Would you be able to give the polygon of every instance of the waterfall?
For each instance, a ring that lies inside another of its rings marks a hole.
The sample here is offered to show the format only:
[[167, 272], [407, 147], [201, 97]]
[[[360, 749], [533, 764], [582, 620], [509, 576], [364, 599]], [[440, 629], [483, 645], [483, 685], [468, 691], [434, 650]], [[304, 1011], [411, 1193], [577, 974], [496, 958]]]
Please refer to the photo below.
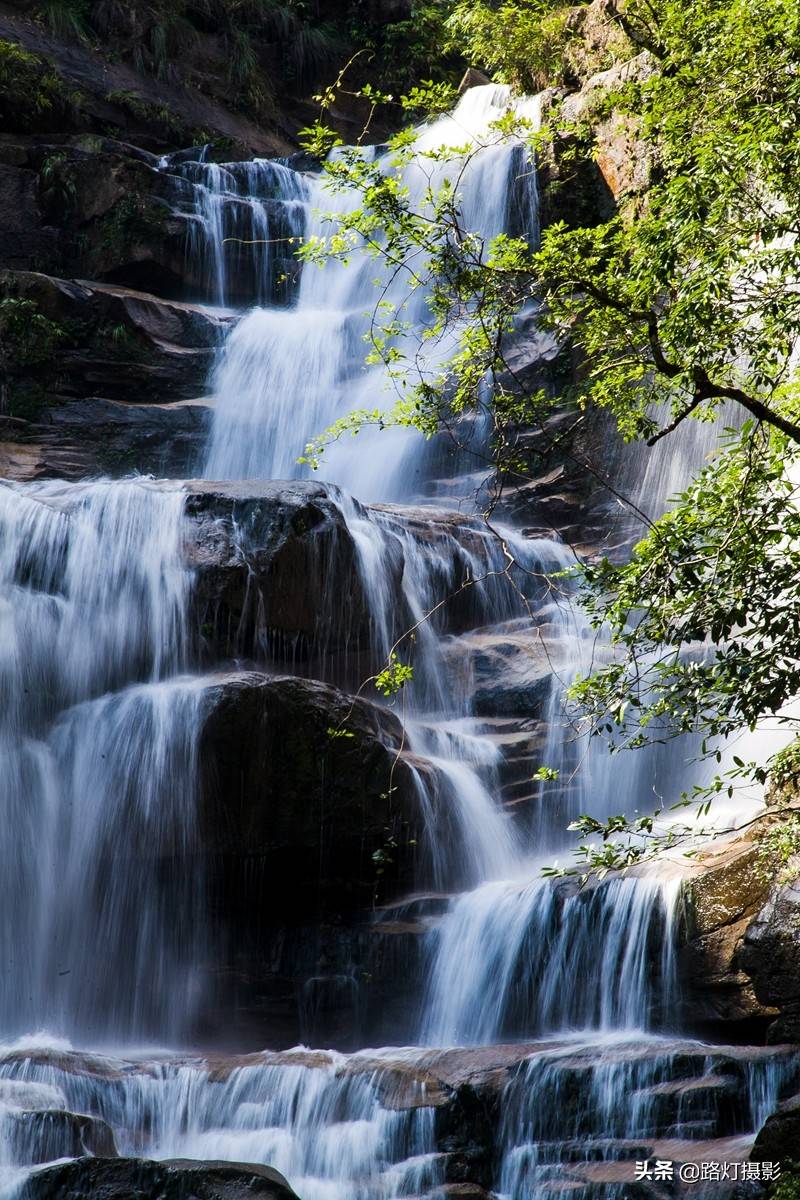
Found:
[[0, 752], [3, 761], [5, 824], [0, 849], [0, 954], [12, 967], [0, 993], [4, 1034], [39, 1027], [113, 1037], [121, 1030], [175, 1035], [190, 1010], [196, 972], [198, 931], [192, 928], [194, 883], [165, 882], [163, 863], [186, 854], [196, 787], [194, 768], [198, 691], [195, 681], [179, 679], [187, 657], [185, 609], [191, 581], [180, 551], [184, 495], [177, 489], [136, 482], [79, 485], [46, 484], [0, 488], [0, 692]]
[[[208, 478], [294, 478], [305, 472], [296, 464], [308, 440], [351, 411], [391, 401], [390, 381], [382, 368], [364, 369], [365, 343], [380, 280], [383, 300], [401, 306], [410, 328], [396, 349], [421, 363], [421, 371], [431, 374], [456, 346], [449, 339], [432, 349], [423, 338], [431, 319], [424, 287], [407, 296], [404, 279], [366, 255], [356, 255], [348, 264], [329, 262], [323, 271], [310, 265], [303, 269], [292, 309], [256, 308], [244, 318], [228, 340], [215, 377], [216, 409], [205, 473]], [[508, 88], [488, 87], [469, 90], [453, 114], [435, 121], [420, 132], [416, 144], [421, 153], [449, 147], [472, 147], [465, 169], [463, 158], [412, 161], [402, 174], [410, 206], [424, 208], [428, 190], [435, 192], [447, 180], [458, 184], [465, 224], [487, 242], [523, 219], [529, 237], [537, 237], [534, 171], [518, 144], [490, 128], [511, 104]], [[419, 439], [408, 431], [396, 430], [339, 442], [328, 454], [325, 471], [364, 500], [405, 498], [420, 489]], [[331, 231], [325, 214], [348, 211], [361, 204], [358, 194], [330, 193], [321, 177], [307, 181], [305, 236], [324, 236]], [[536, 103], [519, 105], [519, 115], [536, 122]]]
[[[612, 1197], [624, 1200], [629, 1186], [615, 1165], [631, 1158], [631, 1146], [656, 1144], [655, 1156], [669, 1161], [686, 1153], [686, 1145], [711, 1130], [735, 1089], [741, 1089], [744, 1098], [741, 1111], [729, 1123], [731, 1135], [760, 1125], [769, 1106], [775, 1104], [790, 1070], [785, 1060], [742, 1061], [696, 1043], [655, 1041], [643, 1046], [618, 1036], [604, 1039], [600, 1046], [577, 1037], [571, 1043], [533, 1055], [506, 1088], [499, 1193], [506, 1200], [544, 1200], [559, 1183], [586, 1197]], [[735, 1136], [719, 1147], [732, 1157], [740, 1155]], [[580, 1161], [580, 1148], [591, 1142], [592, 1161]], [[693, 1059], [696, 1072], [690, 1083], [682, 1076]]]
[[[78, 1154], [73, 1133], [52, 1114], [86, 1114], [123, 1154], [266, 1162], [285, 1173], [303, 1200], [441, 1200], [453, 1138], [437, 1108], [460, 1094], [447, 1065], [500, 1042], [514, 1058], [489, 1102], [502, 1116], [486, 1172], [502, 1200], [549, 1200], [554, 1173], [573, 1163], [569, 1186], [583, 1198], [624, 1196], [619, 1176], [601, 1171], [652, 1147], [719, 1134], [729, 1116], [732, 1079], [747, 1097], [732, 1132], [748, 1141], [794, 1068], [782, 1051], [750, 1055], [684, 1041], [671, 1029], [676, 995], [675, 929], [680, 882], [675, 872], [628, 872], [578, 887], [542, 879], [542, 865], [570, 852], [566, 824], [584, 811], [600, 818], [676, 798], [694, 769], [685, 743], [613, 759], [568, 724], [563, 695], [571, 680], [605, 652], [561, 577], [575, 558], [563, 544], [475, 516], [475, 478], [436, 479], [434, 455], [408, 430], [339, 440], [325, 458], [326, 496], [353, 545], [351, 577], [328, 582], [322, 557], [313, 560], [320, 633], [302, 664], [270, 637], [271, 595], [247, 590], [256, 634], [208, 668], [191, 604], [198, 585], [189, 563], [186, 491], [179, 481], [128, 480], [0, 485], [0, 753], [5, 788], [0, 860], [0, 1038], [0, 1194], [8, 1196], [36, 1162]], [[353, 691], [394, 652], [414, 669], [413, 681], [391, 704], [402, 722], [404, 751], [416, 772], [426, 831], [419, 855], [421, 897], [399, 898], [397, 913], [426, 903], [416, 1047], [344, 1054], [316, 1049], [206, 1057], [188, 1050], [213, 999], [220, 958], [202, 860], [201, 740], [219, 676], [199, 673], [242, 663], [266, 672], [289, 669]], [[243, 308], [213, 371], [215, 412], [204, 471], [206, 481], [297, 480], [308, 472], [297, 461], [309, 439], [352, 410], [391, 401], [386, 370], [364, 366], [365, 340], [379, 278], [390, 301], [409, 304], [399, 349], [435, 375], [454, 343], [427, 343], [430, 315], [424, 288], [410, 298], [366, 255], [319, 270], [294, 258], [298, 238], [328, 233], [327, 211], [347, 211], [359, 197], [328, 192], [323, 177], [283, 162], [215, 163], [183, 155], [162, 160], [160, 169], [179, 179], [193, 276], [200, 296]], [[417, 157], [403, 171], [410, 205], [424, 205], [427, 188], [456, 179], [464, 224], [488, 240], [505, 232], [538, 239], [535, 169], [524, 143], [490, 130], [510, 105], [536, 125], [539, 101], [512, 101], [508, 89], [491, 85], [468, 90], [454, 111], [416, 131]], [[355, 593], [366, 597], [370, 626], [353, 663], [325, 642], [324, 624], [347, 624]], [[664, 459], [639, 481], [659, 509], [686, 467]], [[233, 517], [232, 555], [247, 565], [264, 547]], [[481, 688], [508, 684], [510, 715], [481, 715]], [[422, 159], [426, 151], [467, 146], [470, 158]], [[536, 779], [540, 765], [559, 772], [556, 782]], [[387, 171], [380, 147], [363, 151]], [[33, 1146], [31, 1113], [43, 1131]]]
[[276, 161], [258, 160], [221, 165], [204, 160], [172, 162], [169, 156], [161, 160], [161, 169], [177, 174], [191, 185], [188, 212], [190, 218], [187, 251], [190, 271], [201, 290], [220, 306], [232, 303], [246, 291], [254, 303], [270, 303], [286, 291], [282, 274], [294, 271], [292, 248], [304, 232], [307, 210], [307, 189], [303, 176]]
[[[431, 1045], [483, 1044], [568, 1029], [584, 1029], [644, 1031], [653, 1024], [654, 1016], [665, 1018], [677, 993], [672, 922], [679, 881], [673, 881], [667, 893], [658, 879], [618, 878], [582, 892], [554, 888], [542, 880], [492, 883], [460, 897], [438, 937], [426, 1013], [425, 1040]], [[591, 981], [585, 989], [573, 987], [575, 978]]]

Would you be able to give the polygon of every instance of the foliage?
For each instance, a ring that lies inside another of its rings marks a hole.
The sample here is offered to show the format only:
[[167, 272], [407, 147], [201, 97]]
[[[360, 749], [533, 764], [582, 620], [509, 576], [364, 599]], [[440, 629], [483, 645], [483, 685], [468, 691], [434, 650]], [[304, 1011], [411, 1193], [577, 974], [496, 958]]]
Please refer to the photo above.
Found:
[[52, 133], [61, 121], [71, 122], [79, 106], [79, 98], [45, 62], [13, 42], [0, 40], [0, 126], [26, 131], [44, 130]]
[[67, 212], [74, 208], [77, 198], [77, 190], [73, 172], [66, 153], [59, 152], [46, 157], [39, 171], [40, 192], [43, 200], [49, 206]]
[[59, 37], [83, 41], [87, 40], [89, 29], [90, 0], [44, 0], [38, 7], [38, 12], [53, 32]]
[[759, 837], [759, 865], [762, 871], [769, 878], [773, 878], [778, 867], [777, 882], [782, 884], [796, 877], [798, 871], [789, 864], [800, 852], [800, 813], [795, 812], [769, 826]]
[[711, 466], [706, 467], [636, 548], [629, 563], [616, 567], [607, 560], [585, 567], [585, 601], [595, 627], [605, 626], [622, 654], [574, 687], [573, 694], [598, 728], [605, 723], [617, 746], [640, 746], [653, 739], [700, 731], [705, 737], [731, 734], [742, 727], [753, 728], [763, 712], [778, 713], [796, 694], [800, 677], [800, 580], [797, 569], [800, 550], [800, 510], [796, 488], [786, 471], [787, 460], [799, 457], [786, 438], [748, 421]]
[[778, 1180], [770, 1186], [768, 1194], [771, 1200], [800, 1200], [800, 1163], [792, 1161], [782, 1161], [781, 1166], [781, 1174]]
[[520, 92], [533, 92], [547, 86], [566, 82], [567, 47], [575, 32], [569, 0], [505, 0], [499, 4], [486, 0], [459, 0], [446, 23], [450, 45], [459, 47], [469, 61], [490, 71], [498, 80], [512, 84]]
[[328, 68], [343, 52], [345, 37], [342, 21], [317, 19], [315, 7], [304, 0], [194, 0], [144, 0], [143, 4], [127, 5], [118, 0], [42, 0], [37, 13], [59, 37], [95, 42], [120, 53], [139, 71], [176, 81], [187, 68], [187, 60], [204, 34], [212, 34], [219, 42], [221, 59], [225, 62], [230, 99], [258, 113], [269, 111], [273, 103], [272, 79], [276, 75], [283, 81], [304, 86]]
[[69, 336], [65, 329], [44, 315], [35, 301], [6, 294], [0, 301], [0, 413], [28, 420], [35, 420], [49, 401], [50, 396], [31, 373], [55, 360]]
[[0, 300], [0, 367], [5, 370], [42, 365], [54, 358], [67, 335], [65, 330], [42, 313], [35, 301], [7, 296]]
[[395, 653], [391, 653], [386, 667], [375, 677], [375, 687], [383, 696], [387, 698], [396, 694], [404, 688], [406, 684], [413, 679], [413, 669], [410, 665], [402, 663]]
[[455, 83], [466, 64], [459, 41], [450, 35], [448, 17], [453, 7], [448, 0], [421, 0], [412, 5], [408, 19], [378, 24], [367, 21], [360, 15], [350, 22], [348, 32], [351, 45], [367, 52], [376, 84], [382, 90], [396, 95], [409, 95], [420, 80], [431, 80], [435, 83]]
[[[218, 56], [227, 89], [227, 99], [255, 116], [271, 117], [279, 92], [287, 87], [304, 89], [329, 75], [357, 52], [361, 52], [361, 80], [395, 93], [411, 89], [421, 77], [455, 83], [465, 64], [456, 39], [448, 34], [447, 19], [452, 7], [448, 0], [413, 0], [408, 17], [389, 21], [371, 18], [361, 0], [347, 0], [343, 5], [327, 0], [149, 0], [133, 6], [118, 0], [41, 0], [34, 10], [59, 38], [96, 43], [100, 48], [129, 61], [139, 71], [170, 80], [193, 80], [193, 57], [198, 59], [197, 85], [205, 89], [208, 83], [209, 54]], [[213, 39], [217, 51], [210, 50], [207, 34]]]
[[774, 785], [779, 788], [789, 785], [793, 785], [800, 781], [800, 739], [796, 739], [775, 755], [772, 763], [771, 778]]

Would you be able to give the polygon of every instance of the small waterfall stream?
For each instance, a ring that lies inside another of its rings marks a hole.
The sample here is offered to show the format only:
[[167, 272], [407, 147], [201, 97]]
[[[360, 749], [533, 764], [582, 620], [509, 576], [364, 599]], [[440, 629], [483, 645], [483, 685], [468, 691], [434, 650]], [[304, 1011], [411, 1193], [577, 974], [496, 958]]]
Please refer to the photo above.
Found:
[[[197, 742], [210, 699], [190, 618], [193, 578], [184, 556], [186, 488], [177, 480], [0, 485], [0, 750], [7, 802], [0, 856], [0, 944], [5, 971], [0, 996], [0, 1183], [10, 1196], [30, 1164], [20, 1131], [20, 1112], [70, 1110], [107, 1122], [123, 1154], [265, 1162], [284, 1172], [302, 1200], [385, 1200], [444, 1197], [445, 1165], [430, 1075], [445, 1059], [504, 1042], [521, 1044], [498, 1101], [503, 1113], [492, 1178], [493, 1194], [508, 1200], [547, 1200], [556, 1173], [570, 1162], [619, 1163], [643, 1140], [717, 1137], [733, 1078], [748, 1095], [730, 1131], [745, 1145], [793, 1069], [787, 1054], [744, 1056], [681, 1039], [672, 1027], [676, 986], [673, 931], [679, 887], [675, 874], [611, 878], [581, 891], [542, 880], [540, 866], [568, 848], [565, 825], [581, 811], [601, 816], [646, 804], [655, 792], [679, 793], [688, 767], [682, 749], [608, 762], [564, 728], [563, 687], [588, 654], [591, 631], [553, 577], [573, 560], [564, 546], [502, 526], [502, 539], [474, 516], [448, 522], [418, 440], [396, 430], [336, 444], [325, 464], [333, 498], [356, 548], [355, 574], [370, 602], [372, 667], [379, 670], [398, 638], [398, 607], [415, 628], [414, 677], [402, 710], [409, 750], [433, 769], [441, 795], [429, 812], [430, 883], [447, 900], [424, 940], [424, 982], [416, 1047], [354, 1054], [302, 1050], [226, 1059], [142, 1049], [143, 1044], [186, 1045], [205, 1004], [215, 947], [207, 932], [205, 880], [195, 867]], [[356, 201], [326, 194], [320, 178], [271, 161], [220, 165], [182, 156], [161, 165], [190, 188], [193, 229], [190, 252], [218, 303], [251, 302], [226, 341], [214, 375], [216, 406], [204, 475], [207, 480], [297, 479], [307, 472], [296, 464], [307, 440], [352, 408], [380, 403], [386, 376], [363, 365], [363, 339], [375, 293], [373, 261], [298, 270], [288, 246], [326, 227], [319, 211]], [[548, 665], [543, 672], [545, 742], [525, 752], [527, 780], [540, 764], [557, 767], [570, 788], [528, 783], [535, 797], [524, 822], [499, 800], [502, 738], [472, 707], [472, 643], [518, 638], [531, 609], [541, 624]], [[522, 228], [537, 237], [535, 174], [523, 147], [491, 133], [491, 121], [511, 103], [507, 90], [491, 86], [469, 90], [454, 113], [420, 132], [419, 147], [486, 143], [459, 178], [465, 223], [485, 236]], [[468, 632], [461, 638], [428, 617], [468, 578], [475, 579]], [[580, 1200], [621, 1197], [613, 1170], [578, 1179]], [[427, 310], [421, 293], [410, 316], [409, 345], [420, 346]], [[404, 180], [420, 202], [430, 180], [417, 162]], [[46, 1158], [73, 1153], [55, 1137]], [[438, 346], [425, 364], [433, 370], [449, 348]], [[114, 1047], [106, 1056], [72, 1047]], [[447, 501], [465, 503], [456, 482]], [[686, 1083], [698, 1076], [697, 1103]], [[389, 1095], [405, 1079], [405, 1098]], [[535, 101], [520, 110], [535, 121]]]

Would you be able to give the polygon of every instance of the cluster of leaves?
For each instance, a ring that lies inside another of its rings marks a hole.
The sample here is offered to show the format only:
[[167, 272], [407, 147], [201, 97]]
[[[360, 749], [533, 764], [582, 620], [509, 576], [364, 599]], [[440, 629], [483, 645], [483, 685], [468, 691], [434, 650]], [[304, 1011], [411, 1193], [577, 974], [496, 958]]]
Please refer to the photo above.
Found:
[[795, 873], [790, 864], [800, 853], [800, 813], [794, 812], [773, 824], [759, 836], [759, 865], [763, 873], [770, 879], [778, 868], [777, 879], [778, 883], [787, 882]]
[[772, 764], [771, 779], [775, 786], [779, 788], [797, 783], [800, 779], [800, 740], [796, 739], [775, 755]]
[[0, 40], [0, 126], [27, 131], [52, 131], [62, 119], [71, 120], [79, 105], [79, 96], [64, 83], [57, 73], [41, 59], [25, 50], [16, 43]]
[[35, 301], [7, 294], [0, 301], [0, 413], [27, 419], [35, 419], [48, 402], [49, 396], [35, 375], [36, 370], [53, 362], [69, 337], [68, 331], [45, 315]]
[[39, 171], [40, 192], [42, 199], [48, 207], [68, 212], [72, 210], [77, 200], [77, 191], [74, 175], [67, 155], [62, 151], [46, 156]]
[[793, 1161], [784, 1161], [781, 1165], [781, 1175], [777, 1182], [773, 1184], [769, 1191], [770, 1200], [800, 1200], [800, 1163]]
[[436, 83], [453, 83], [463, 71], [469, 55], [464, 53], [460, 39], [452, 37], [449, 19], [453, 7], [449, 0], [420, 0], [409, 5], [409, 14], [405, 19], [378, 23], [367, 19], [354, 7], [354, 15], [348, 26], [349, 41], [352, 46], [367, 52], [375, 86], [394, 96], [408, 96], [421, 80], [431, 80]]
[[533, 92], [550, 85], [567, 82], [568, 70], [567, 48], [575, 33], [574, 6], [567, 0], [505, 0], [498, 4], [485, 0], [463, 0], [455, 4], [446, 24], [450, 45], [458, 45], [469, 61], [491, 72], [498, 80], [512, 84], [519, 92]]
[[573, 695], [596, 728], [614, 737], [617, 747], [638, 747], [652, 740], [694, 732], [721, 737], [755, 725], [764, 712], [778, 714], [796, 695], [800, 678], [800, 497], [786, 465], [800, 456], [800, 450], [785, 436], [748, 421], [711, 465], [702, 470], [636, 549], [629, 563], [615, 566], [606, 559], [585, 568], [584, 600], [595, 626], [604, 626], [621, 653], [574, 686]]
[[67, 336], [67, 331], [44, 315], [35, 301], [11, 296], [0, 299], [0, 364], [4, 371], [41, 365], [53, 359]]
[[413, 667], [400, 661], [394, 651], [390, 655], [386, 666], [375, 678], [375, 687], [384, 697], [388, 698], [397, 694], [413, 679]]

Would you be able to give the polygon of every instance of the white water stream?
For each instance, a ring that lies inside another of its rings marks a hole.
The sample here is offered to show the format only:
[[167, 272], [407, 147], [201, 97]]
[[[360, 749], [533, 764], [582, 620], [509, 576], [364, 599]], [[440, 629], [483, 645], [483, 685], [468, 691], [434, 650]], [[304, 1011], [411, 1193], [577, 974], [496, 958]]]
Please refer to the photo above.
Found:
[[[112, 1060], [71, 1056], [67, 1046], [181, 1045], [204, 1008], [206, 969], [215, 952], [205, 933], [203, 878], [194, 870], [197, 740], [206, 714], [205, 679], [194, 673], [188, 613], [193, 578], [183, 563], [184, 492], [180, 484], [141, 481], [0, 486], [0, 741], [6, 807], [0, 854], [0, 1037], [21, 1040], [0, 1059], [0, 1167], [11, 1190], [26, 1167], [17, 1114], [34, 1105], [24, 1087], [40, 1088], [36, 1109], [68, 1108], [101, 1116], [114, 1129], [121, 1153], [266, 1162], [284, 1172], [303, 1200], [377, 1200], [438, 1195], [446, 1163], [437, 1150], [435, 1110], [419, 1095], [415, 1106], [394, 1109], [382, 1102], [381, 1064], [334, 1054], [257, 1059], [217, 1072], [200, 1058], [115, 1051]], [[436, 768], [446, 802], [447, 829], [429, 825], [431, 882], [455, 896], [425, 943], [427, 985], [417, 1039], [422, 1046], [477, 1046], [507, 1039], [549, 1038], [507, 1086], [494, 1187], [508, 1200], [535, 1200], [550, 1194], [538, 1167], [561, 1162], [551, 1142], [642, 1137], [648, 1104], [682, 1052], [652, 1031], [669, 1027], [676, 991], [673, 924], [678, 886], [674, 877], [617, 878], [579, 894], [542, 881], [539, 866], [569, 844], [563, 828], [579, 811], [602, 815], [648, 805], [665, 790], [677, 797], [685, 781], [686, 750], [615, 760], [575, 743], [561, 712], [562, 687], [592, 652], [586, 622], [546, 578], [572, 561], [563, 545], [502, 530], [519, 564], [509, 580], [501, 541], [476, 518], [443, 531], [442, 516], [424, 508], [428, 452], [412, 433], [362, 434], [333, 448], [324, 468], [357, 549], [357, 571], [371, 603], [374, 664], [380, 667], [391, 647], [400, 598], [419, 629], [405, 716], [409, 748]], [[289, 479], [304, 475], [296, 460], [310, 437], [353, 408], [384, 403], [385, 373], [363, 365], [365, 332], [376, 295], [374, 260], [302, 270], [290, 307], [279, 305], [288, 239], [327, 229], [317, 211], [357, 202], [325, 194], [320, 178], [267, 162], [219, 165], [201, 161], [162, 165], [192, 186], [193, 258], [218, 303], [230, 302], [252, 277], [252, 303], [227, 339], [215, 376], [216, 408], [205, 473], [208, 480]], [[465, 579], [493, 575], [475, 590], [472, 627], [490, 640], [518, 633], [526, 613], [521, 590], [546, 628], [551, 657], [544, 706], [546, 744], [529, 752], [529, 776], [541, 762], [559, 768], [570, 790], [539, 786], [530, 821], [518, 822], [498, 798], [503, 748], [470, 707], [470, 670], [462, 643], [424, 616]], [[412, 203], [421, 201], [431, 176], [458, 175], [465, 225], [489, 239], [526, 216], [529, 238], [537, 237], [534, 174], [523, 147], [493, 134], [490, 124], [510, 103], [505, 88], [468, 91], [455, 112], [423, 130], [418, 148], [471, 144], [478, 150], [468, 166], [417, 159], [405, 177]], [[750, 1130], [773, 1104], [787, 1065], [768, 1058], [748, 1065]], [[559, 1126], [563, 1081], [574, 1078], [576, 1054], [589, 1084], [572, 1100], [570, 1129]], [[405, 350], [419, 349], [427, 317], [425, 295], [416, 295]], [[35, 1048], [35, 1031], [70, 1040], [54, 1055]], [[399, 548], [404, 565], [399, 598], [392, 566]], [[425, 360], [432, 371], [449, 349], [440, 345]], [[622, 1089], [641, 1101], [614, 1107]], [[412, 1072], [421, 1050], [399, 1056]], [[230, 235], [257, 245], [229, 247]], [[521, 108], [535, 121], [535, 102]]]

